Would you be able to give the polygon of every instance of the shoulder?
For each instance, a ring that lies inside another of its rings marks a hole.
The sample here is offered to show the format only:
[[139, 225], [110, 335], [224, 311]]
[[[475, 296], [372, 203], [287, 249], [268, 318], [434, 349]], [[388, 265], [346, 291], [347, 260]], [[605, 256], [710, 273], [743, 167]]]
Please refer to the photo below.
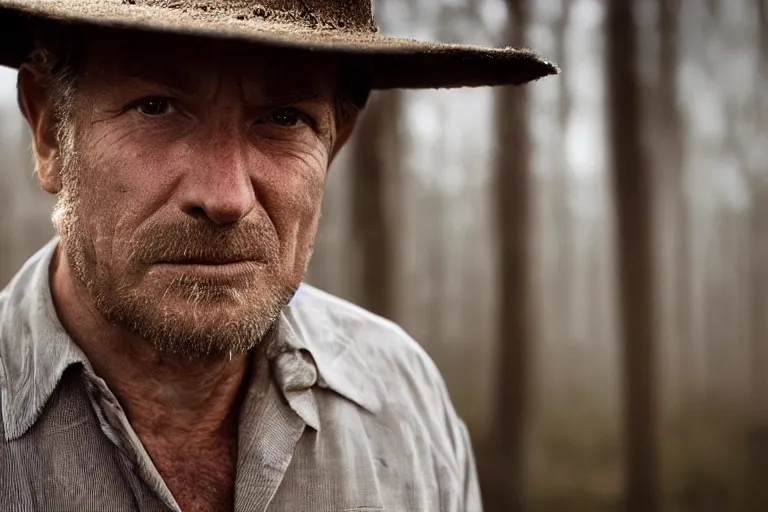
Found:
[[446, 386], [440, 372], [426, 351], [400, 326], [347, 301], [307, 285], [303, 285], [292, 302], [293, 314], [312, 353], [317, 358], [321, 373], [332, 371], [346, 373], [344, 380], [375, 394], [384, 406], [399, 406], [408, 405], [423, 413], [437, 412], [445, 406], [448, 401]]

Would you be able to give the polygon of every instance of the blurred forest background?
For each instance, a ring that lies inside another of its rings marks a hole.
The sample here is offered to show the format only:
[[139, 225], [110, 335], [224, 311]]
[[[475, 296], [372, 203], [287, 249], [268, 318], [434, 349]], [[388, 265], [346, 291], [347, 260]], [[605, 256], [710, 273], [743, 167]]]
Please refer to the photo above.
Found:
[[[631, 512], [768, 512], [768, 11], [767, 0], [377, 0], [377, 22], [388, 33], [454, 42], [533, 47], [561, 65], [564, 74], [521, 88], [376, 93], [356, 137], [330, 173], [322, 230], [308, 281], [398, 322], [426, 348], [443, 372], [456, 405], [472, 432], [488, 512], [627, 511]], [[1, 70], [0, 81], [0, 283], [6, 283], [23, 262], [52, 235], [49, 198], [37, 189], [30, 164], [28, 135], [15, 105], [14, 72]]]

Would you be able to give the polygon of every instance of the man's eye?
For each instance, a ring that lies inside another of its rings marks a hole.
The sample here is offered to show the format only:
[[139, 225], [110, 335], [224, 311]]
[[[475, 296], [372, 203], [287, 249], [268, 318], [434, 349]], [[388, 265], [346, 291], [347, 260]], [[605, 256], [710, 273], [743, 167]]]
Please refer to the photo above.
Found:
[[138, 112], [146, 116], [153, 117], [161, 116], [170, 113], [173, 109], [171, 103], [167, 100], [160, 98], [147, 98], [136, 103], [135, 108]]
[[293, 108], [283, 108], [272, 112], [269, 116], [269, 121], [277, 125], [285, 127], [295, 127], [304, 121], [304, 116], [297, 110]]

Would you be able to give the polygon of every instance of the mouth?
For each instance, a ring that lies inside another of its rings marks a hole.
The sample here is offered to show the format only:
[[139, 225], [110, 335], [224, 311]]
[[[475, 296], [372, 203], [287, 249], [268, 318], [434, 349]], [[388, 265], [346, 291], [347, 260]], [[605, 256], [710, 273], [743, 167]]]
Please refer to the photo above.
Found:
[[206, 259], [195, 258], [189, 259], [167, 261], [159, 261], [158, 264], [163, 265], [198, 265], [211, 266], [234, 265], [244, 263], [253, 262], [253, 260], [239, 259]]
[[193, 276], [220, 279], [233, 279], [246, 277], [254, 271], [258, 266], [258, 262], [251, 260], [219, 260], [197, 259], [186, 259], [188, 260], [168, 261], [163, 261], [157, 262], [154, 266], [158, 269], [182, 273]]

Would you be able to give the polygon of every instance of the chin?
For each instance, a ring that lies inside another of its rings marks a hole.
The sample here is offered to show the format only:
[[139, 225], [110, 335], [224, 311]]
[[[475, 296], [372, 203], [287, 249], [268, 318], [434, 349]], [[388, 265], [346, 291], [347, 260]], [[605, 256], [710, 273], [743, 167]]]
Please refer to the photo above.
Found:
[[254, 283], [225, 284], [196, 279], [176, 278], [169, 281], [161, 278], [152, 280], [146, 284], [107, 298], [103, 296], [99, 307], [107, 319], [114, 323], [121, 324], [153, 345], [158, 351], [200, 357], [229, 353], [236, 354], [247, 352], [261, 343], [288, 302], [293, 292], [293, 288], [265, 285], [266, 281]]
[[172, 304], [166, 303], [161, 306], [135, 310], [121, 318], [124, 324], [154, 346], [158, 351], [182, 354], [195, 357], [231, 353], [237, 354], [246, 352], [260, 344], [277, 319], [282, 308], [277, 302], [266, 308], [225, 306], [219, 303], [198, 303], [193, 306], [183, 303]]

